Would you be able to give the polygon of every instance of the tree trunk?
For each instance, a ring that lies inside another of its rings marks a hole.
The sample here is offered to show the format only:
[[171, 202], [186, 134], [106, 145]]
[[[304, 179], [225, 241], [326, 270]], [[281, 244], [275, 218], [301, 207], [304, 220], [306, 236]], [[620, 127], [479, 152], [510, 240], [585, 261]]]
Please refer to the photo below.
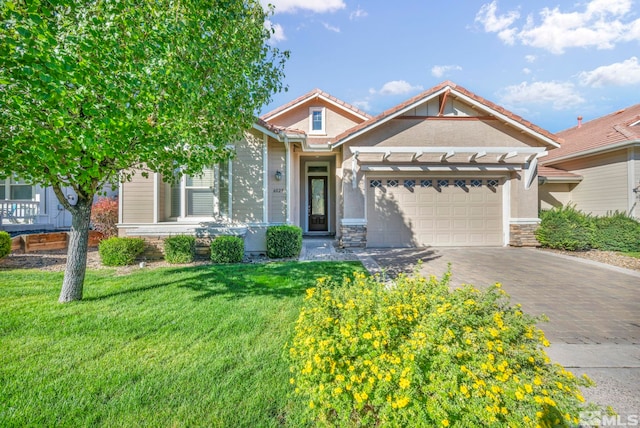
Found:
[[67, 260], [61, 292], [59, 298], [59, 302], [63, 303], [82, 299], [83, 295], [83, 287], [86, 269], [89, 231], [91, 216], [92, 201], [80, 198], [78, 198], [78, 203], [72, 208], [72, 224], [68, 244]]

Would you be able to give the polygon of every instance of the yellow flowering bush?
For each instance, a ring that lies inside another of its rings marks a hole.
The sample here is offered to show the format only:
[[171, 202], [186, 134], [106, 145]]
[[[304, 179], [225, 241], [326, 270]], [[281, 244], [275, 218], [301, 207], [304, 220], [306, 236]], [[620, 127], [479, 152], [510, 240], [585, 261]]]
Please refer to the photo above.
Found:
[[322, 278], [306, 292], [305, 301], [295, 326], [294, 337], [287, 347], [291, 374], [290, 382], [296, 393], [308, 400], [310, 422], [334, 426], [416, 426], [435, 427], [458, 426], [571, 426], [577, 424], [579, 412], [586, 408], [578, 387], [591, 385], [587, 378], [577, 378], [557, 364], [552, 364], [543, 349], [548, 343], [542, 331], [535, 327], [536, 319], [522, 312], [519, 305], [511, 306], [499, 283], [483, 291], [470, 286], [449, 291], [450, 273], [442, 277], [401, 276], [389, 284], [382, 283], [379, 278], [356, 274], [340, 281]]

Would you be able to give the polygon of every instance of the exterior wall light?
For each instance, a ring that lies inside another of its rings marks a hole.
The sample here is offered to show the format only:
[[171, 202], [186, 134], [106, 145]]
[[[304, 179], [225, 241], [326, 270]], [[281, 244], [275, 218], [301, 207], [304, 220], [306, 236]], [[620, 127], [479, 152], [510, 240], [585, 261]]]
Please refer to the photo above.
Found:
[[278, 170], [275, 173], [275, 178], [278, 182], [279, 181], [282, 179], [282, 172]]

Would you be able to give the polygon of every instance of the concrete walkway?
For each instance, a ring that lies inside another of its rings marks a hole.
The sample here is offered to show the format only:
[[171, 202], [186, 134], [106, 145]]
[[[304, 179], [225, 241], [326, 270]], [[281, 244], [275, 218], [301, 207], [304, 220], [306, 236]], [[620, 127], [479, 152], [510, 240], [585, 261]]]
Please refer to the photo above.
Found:
[[552, 345], [547, 351], [550, 358], [579, 375], [586, 374], [595, 381], [596, 387], [583, 391], [586, 400], [605, 406], [611, 405], [619, 414], [621, 423], [632, 422], [640, 415], [640, 272], [615, 267], [587, 260], [534, 249], [510, 248], [425, 248], [399, 249], [361, 249], [350, 251], [335, 249], [335, 240], [326, 238], [304, 238], [301, 260], [360, 260], [371, 273], [391, 278], [402, 272], [410, 274], [418, 268], [418, 260], [422, 260], [420, 274], [442, 276], [451, 265], [453, 287], [468, 283], [480, 288], [500, 281], [513, 303], [520, 303], [526, 312], [533, 315], [545, 314], [550, 321], [540, 325]]

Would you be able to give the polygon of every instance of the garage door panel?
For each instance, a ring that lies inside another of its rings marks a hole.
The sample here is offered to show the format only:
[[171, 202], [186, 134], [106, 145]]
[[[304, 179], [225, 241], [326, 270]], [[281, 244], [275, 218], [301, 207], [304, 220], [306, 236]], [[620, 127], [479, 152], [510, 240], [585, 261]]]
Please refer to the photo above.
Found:
[[414, 177], [415, 185], [406, 187], [404, 183], [405, 178], [398, 178], [398, 187], [389, 187], [388, 182], [391, 178], [378, 178], [374, 177], [367, 180], [380, 180], [382, 188], [368, 188], [367, 203], [368, 232], [367, 237], [368, 246], [391, 247], [401, 247], [423, 245], [447, 246], [488, 245], [502, 245], [502, 189], [500, 185], [494, 190], [487, 187], [485, 178], [481, 187], [472, 187], [470, 179], [465, 179], [465, 187], [456, 186], [456, 179], [447, 179], [448, 187], [443, 186], [438, 177], [429, 178], [435, 187], [422, 187], [421, 183], [424, 177]]

